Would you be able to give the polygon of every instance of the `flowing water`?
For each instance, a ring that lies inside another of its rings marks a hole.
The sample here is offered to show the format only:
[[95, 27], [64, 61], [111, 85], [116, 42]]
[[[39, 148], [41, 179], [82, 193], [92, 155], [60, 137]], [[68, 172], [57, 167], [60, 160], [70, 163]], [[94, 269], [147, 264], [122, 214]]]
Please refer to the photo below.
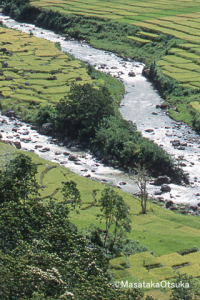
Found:
[[[171, 199], [175, 202], [180, 203], [189, 203], [193, 204], [200, 201], [200, 136], [185, 124], [178, 123], [169, 118], [163, 110], [156, 108], [156, 105], [160, 105], [163, 101], [151, 84], [146, 78], [142, 76], [143, 64], [129, 60], [126, 61], [112, 53], [106, 51], [95, 49], [83, 42], [79, 42], [71, 40], [66, 42], [65, 38], [51, 31], [42, 29], [30, 24], [19, 23], [7, 17], [0, 15], [0, 20], [8, 27], [28, 33], [32, 32], [35, 36], [47, 39], [53, 42], [60, 42], [63, 51], [71, 53], [76, 57], [94, 66], [98, 69], [120, 79], [125, 84], [125, 96], [122, 102], [120, 109], [123, 118], [133, 121], [144, 136], [152, 140], [169, 153], [177, 160], [180, 160], [184, 171], [189, 174], [190, 185], [186, 186], [179, 186], [174, 184], [170, 184], [171, 192], [161, 194], [166, 199]], [[40, 135], [27, 124], [1, 116], [0, 115], [1, 126], [3, 138], [14, 140], [21, 140], [22, 149], [34, 152], [44, 158], [57, 162], [75, 172], [81, 175], [108, 182], [120, 187], [126, 192], [134, 192], [138, 190], [136, 184], [130, 180], [127, 174], [120, 170], [105, 166], [98, 161], [88, 152], [77, 149], [67, 149], [53, 140], [53, 142], [51, 137]], [[69, 153], [75, 155], [79, 158], [75, 161], [69, 160]], [[153, 185], [148, 185], [148, 191], [153, 194], [156, 189]], [[171, 142], [175, 140], [181, 145], [178, 147], [174, 147]], [[137, 75], [131, 78], [128, 74], [131, 70]], [[11, 130], [14, 127], [18, 128], [18, 132], [19, 136]], [[41, 151], [45, 146], [51, 150], [46, 152]], [[68, 155], [62, 154], [67, 151]]]

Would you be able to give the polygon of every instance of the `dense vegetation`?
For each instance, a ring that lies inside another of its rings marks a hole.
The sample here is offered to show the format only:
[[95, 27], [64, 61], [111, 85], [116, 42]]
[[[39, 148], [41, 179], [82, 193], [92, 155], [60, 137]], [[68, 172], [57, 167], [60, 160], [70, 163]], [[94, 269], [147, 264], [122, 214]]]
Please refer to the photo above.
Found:
[[152, 175], [162, 174], [164, 173], [170, 176], [175, 181], [179, 182], [183, 177], [180, 169], [176, 168], [170, 156], [153, 142], [143, 137], [137, 130], [136, 126], [129, 121], [124, 120], [118, 110], [108, 90], [105, 86], [97, 89], [88, 84], [83, 85], [73, 85], [70, 90], [69, 96], [58, 104], [54, 110], [50, 109], [46, 106], [39, 111], [38, 123], [50, 122], [52, 132], [60, 134], [63, 140], [67, 137], [74, 139], [78, 139], [85, 146], [90, 146], [95, 155], [105, 162], [114, 166], [116, 165], [128, 168], [133, 168], [136, 164], [145, 165]]
[[[7, 163], [1, 172], [0, 179], [1, 190], [0, 235], [1, 262], [0, 266], [1, 276], [0, 299], [46, 299], [117, 299], [141, 299], [143, 294], [140, 290], [124, 291], [117, 288], [109, 283], [110, 276], [107, 272], [108, 266], [108, 262], [101, 248], [95, 245], [91, 240], [87, 240], [80, 234], [75, 226], [69, 220], [69, 208], [72, 198], [72, 194], [77, 196], [76, 186], [72, 184], [65, 184], [64, 189], [64, 193], [65, 201], [57, 204], [51, 201], [45, 204], [41, 202], [39, 194], [39, 185], [36, 185], [36, 180], [35, 176], [37, 171], [36, 165], [32, 163], [30, 158], [22, 154]], [[122, 197], [117, 202], [123, 203]], [[12, 185], [8, 186], [11, 181]]]
[[[99, 215], [105, 225], [101, 227], [91, 226], [83, 235], [70, 220], [70, 215], [75, 212], [70, 209], [76, 204], [80, 204], [80, 194], [75, 182], [67, 180], [62, 189], [64, 198], [63, 202], [55, 202], [52, 198], [42, 202], [39, 192], [41, 187], [36, 183], [37, 167], [28, 155], [20, 154], [1, 166], [0, 183], [1, 187], [0, 222], [0, 252], [1, 261], [0, 266], [1, 276], [0, 299], [10, 299], [14, 298], [25, 299], [93, 299], [139, 299], [154, 300], [151, 296], [144, 297], [143, 291], [137, 288], [125, 289], [111, 283], [111, 273], [115, 280], [121, 276], [128, 278], [130, 282], [137, 282], [137, 277], [133, 277], [134, 274], [147, 282], [155, 276], [160, 280], [164, 280], [165, 276], [175, 277], [170, 267], [174, 264], [183, 264], [182, 269], [188, 269], [183, 265], [189, 259], [192, 263], [191, 267], [196, 270], [195, 276], [199, 274], [195, 264], [199, 257], [199, 252], [188, 254], [182, 257], [180, 254], [174, 253], [157, 257], [152, 256], [145, 247], [124, 236], [125, 231], [130, 231], [129, 210], [122, 197], [115, 190], [108, 188], [102, 190], [101, 197], [97, 203]], [[198, 287], [191, 277], [180, 275], [175, 282], [189, 282], [190, 289], [175, 289], [172, 294], [174, 300], [183, 295], [189, 299], [193, 293], [198, 294]], [[110, 260], [110, 268], [109, 270], [108, 258], [118, 253], [119, 257]], [[154, 269], [146, 271], [152, 264]], [[161, 262], [168, 267], [163, 267], [160, 263]], [[123, 255], [129, 255], [126, 259]], [[124, 252], [119, 254], [118, 250]], [[162, 292], [161, 296], [166, 296]], [[8, 184], [12, 181], [12, 185]], [[138, 224], [134, 223], [134, 227]]]

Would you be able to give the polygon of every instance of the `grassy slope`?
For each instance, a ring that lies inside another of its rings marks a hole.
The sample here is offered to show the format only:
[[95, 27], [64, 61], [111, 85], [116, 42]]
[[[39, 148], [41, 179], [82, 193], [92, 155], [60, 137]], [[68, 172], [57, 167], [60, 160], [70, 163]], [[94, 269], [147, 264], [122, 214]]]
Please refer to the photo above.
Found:
[[[179, 89], [174, 92], [170, 90], [165, 91], [166, 88], [164, 84], [160, 89], [161, 93], [172, 106], [170, 113], [172, 117], [178, 121], [182, 120], [198, 130], [199, 124], [195, 125], [193, 121], [194, 115], [199, 116], [199, 112], [198, 105], [194, 105], [194, 101], [199, 103], [198, 97], [200, 90], [200, 76], [198, 71], [200, 60], [200, 27], [199, 23], [200, 9], [200, 1], [193, 2], [180, 0], [172, 5], [171, 0], [158, 2], [152, 1], [124, 1], [120, 0], [116, 1], [87, 1], [83, 0], [69, 1], [42, 0], [40, 1], [31, 1], [31, 5], [44, 9], [47, 4], [48, 8], [55, 12], [57, 11], [69, 17], [74, 15], [78, 16], [77, 23], [70, 22], [61, 29], [74, 36], [81, 38], [86, 38], [90, 43], [96, 47], [105, 49], [138, 59], [143, 59], [149, 65], [153, 60], [157, 61], [157, 68], [162, 70], [162, 75], [159, 80], [166, 81], [170, 78], [170, 84], [178, 83]], [[83, 18], [91, 18], [92, 29], [88, 31], [87, 20]], [[100, 22], [101, 19], [112, 21], [112, 23], [105, 24]], [[168, 51], [173, 46], [175, 46], [175, 53]], [[164, 42], [163, 35], [168, 36]], [[169, 63], [164, 66], [162, 61]], [[173, 61], [171, 61], [173, 55], [175, 56]], [[185, 64], [181, 63], [185, 59]]]
[[[154, 252], [156, 258], [148, 254], [146, 260], [146, 264], [153, 264], [149, 261], [149, 257], [155, 262], [161, 263], [168, 268], [156, 270], [154, 269], [149, 273], [146, 268], [142, 264], [143, 258], [137, 253], [138, 261], [134, 255], [129, 257], [130, 268], [126, 270], [126, 277], [122, 276], [123, 280], [127, 278], [131, 281], [136, 278], [148, 280], [152, 278], [157, 281], [162, 280], [163, 276], [171, 274], [169, 278], [173, 277], [173, 271], [170, 267], [179, 261], [173, 258], [176, 254], [171, 258], [172, 263], [166, 263], [166, 257], [162, 256], [172, 253], [196, 246], [200, 248], [200, 218], [192, 216], [177, 214], [169, 210], [165, 210], [149, 202], [147, 207], [148, 211], [147, 215], [140, 215], [141, 208], [138, 201], [131, 195], [123, 192], [117, 188], [118, 193], [122, 195], [125, 201], [130, 207], [130, 216], [132, 223], [132, 229], [130, 237], [147, 246], [149, 250]], [[57, 201], [62, 201], [61, 184], [66, 179], [75, 181], [81, 194], [82, 202], [82, 207], [79, 213], [71, 211], [70, 215], [72, 221], [76, 224], [78, 228], [83, 228], [87, 227], [92, 223], [104, 229], [105, 229], [104, 221], [100, 224], [96, 217], [99, 212], [99, 207], [92, 204], [94, 199], [92, 198], [93, 190], [98, 190], [97, 197], [99, 200], [101, 191], [106, 187], [96, 181], [83, 177], [79, 176], [65, 168], [57, 164], [45, 160], [30, 152], [23, 152], [31, 157], [38, 167], [37, 179], [41, 186], [45, 186], [41, 191], [41, 195], [44, 201], [48, 201], [50, 196]], [[5, 163], [6, 159], [11, 159], [15, 154], [22, 152], [0, 142], [0, 163], [1, 167]], [[198, 258], [190, 257], [189, 261], [195, 265]], [[119, 277], [121, 273], [112, 269], [113, 275]], [[187, 274], [191, 274], [192, 271], [191, 266]], [[181, 262], [186, 258], [179, 256]], [[139, 265], [135, 266], [137, 260]], [[197, 274], [197, 268], [194, 274]], [[148, 276], [144, 275], [148, 273]]]

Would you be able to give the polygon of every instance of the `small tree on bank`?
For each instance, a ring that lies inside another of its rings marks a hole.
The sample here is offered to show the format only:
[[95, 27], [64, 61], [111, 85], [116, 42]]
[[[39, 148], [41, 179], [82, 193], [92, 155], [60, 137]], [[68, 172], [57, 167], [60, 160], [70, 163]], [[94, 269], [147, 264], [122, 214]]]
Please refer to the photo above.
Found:
[[[134, 170], [136, 174], [136, 183], [140, 191], [140, 198], [138, 198], [139, 202], [141, 203], [142, 213], [142, 214], [146, 214], [147, 212], [147, 203], [148, 195], [147, 188], [148, 174], [146, 168], [143, 166], [138, 165]], [[129, 177], [132, 179], [133, 179], [131, 176]], [[130, 171], [129, 172], [130, 174]]]
[[116, 241], [117, 235], [121, 234], [125, 231], [129, 233], [131, 229], [130, 224], [130, 219], [128, 218], [129, 212], [129, 210], [126, 204], [121, 196], [114, 190], [109, 187], [104, 189], [101, 195], [100, 201], [101, 209], [102, 214], [97, 215], [102, 219], [105, 219], [106, 225], [104, 244], [104, 248], [106, 246], [108, 235], [111, 232], [111, 226], [113, 230], [113, 234], [110, 240], [109, 249], [111, 251], [112, 251]]

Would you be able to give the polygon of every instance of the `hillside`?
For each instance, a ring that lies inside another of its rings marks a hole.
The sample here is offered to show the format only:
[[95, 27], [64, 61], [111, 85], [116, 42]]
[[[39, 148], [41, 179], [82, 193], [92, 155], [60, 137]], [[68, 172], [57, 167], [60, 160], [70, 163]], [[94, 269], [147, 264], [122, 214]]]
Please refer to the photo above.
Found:
[[[112, 281], [119, 280], [134, 282], [144, 279], [147, 283], [151, 281], [156, 282], [175, 277], [177, 271], [179, 271], [195, 277], [199, 277], [199, 266], [197, 269], [197, 264], [199, 257], [199, 251], [192, 254], [188, 254], [183, 256], [177, 253], [188, 249], [192, 249], [194, 246], [200, 248], [200, 243], [199, 239], [200, 231], [200, 221], [198, 217], [180, 214], [163, 208], [150, 202], [148, 202], [146, 215], [142, 215], [139, 201], [129, 194], [123, 192], [118, 189], [115, 189], [123, 198], [126, 203], [130, 208], [131, 232], [128, 236], [139, 244], [147, 246], [149, 251], [154, 252], [155, 258], [147, 252], [129, 255], [126, 259], [122, 257], [110, 261], [111, 267], [110, 273], [114, 276]], [[89, 228], [91, 223], [104, 230], [105, 228], [105, 221], [100, 222], [97, 217], [100, 211], [99, 203], [98, 201], [105, 186], [96, 181], [76, 175], [60, 165], [45, 160], [32, 153], [25, 152], [37, 166], [38, 173], [36, 174], [37, 181], [41, 187], [40, 192], [44, 204], [49, 204], [49, 199], [57, 201], [56, 203], [63, 201], [62, 186], [62, 182], [68, 180], [72, 180], [76, 183], [81, 196], [82, 204], [78, 212], [71, 210], [70, 215], [70, 221], [75, 223], [79, 229]], [[1, 161], [1, 167], [8, 161], [14, 158], [16, 154], [23, 153], [23, 151], [17, 150], [10, 146], [0, 143]], [[94, 199], [94, 191], [96, 191], [96, 195], [97, 203]], [[175, 270], [173, 266], [179, 266]], [[145, 259], [145, 266], [142, 264]], [[152, 269], [149, 272], [148, 268]]]

